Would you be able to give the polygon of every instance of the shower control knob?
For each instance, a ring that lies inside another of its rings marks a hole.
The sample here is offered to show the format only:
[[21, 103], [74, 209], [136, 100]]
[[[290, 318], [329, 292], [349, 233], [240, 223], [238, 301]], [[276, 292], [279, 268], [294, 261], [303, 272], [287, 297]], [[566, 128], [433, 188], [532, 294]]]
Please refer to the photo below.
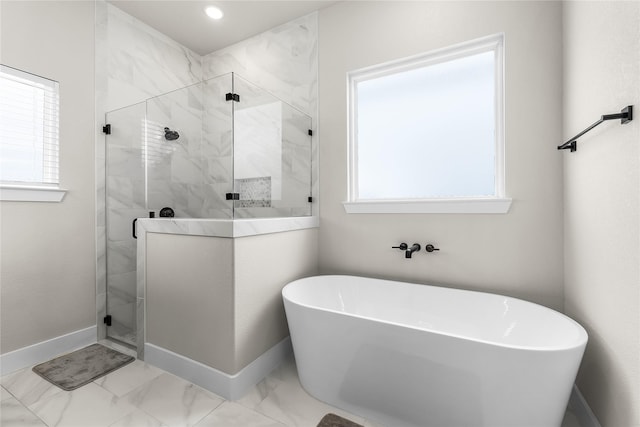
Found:
[[172, 208], [168, 207], [165, 207], [160, 210], [159, 215], [161, 217], [166, 217], [173, 218], [175, 215], [174, 211]]
[[439, 248], [435, 248], [432, 244], [428, 244], [425, 246], [425, 250], [430, 253], [434, 251], [438, 251], [440, 250]]
[[395, 249], [406, 250], [408, 249], [408, 245], [406, 243], [402, 243], [398, 246], [391, 247]]

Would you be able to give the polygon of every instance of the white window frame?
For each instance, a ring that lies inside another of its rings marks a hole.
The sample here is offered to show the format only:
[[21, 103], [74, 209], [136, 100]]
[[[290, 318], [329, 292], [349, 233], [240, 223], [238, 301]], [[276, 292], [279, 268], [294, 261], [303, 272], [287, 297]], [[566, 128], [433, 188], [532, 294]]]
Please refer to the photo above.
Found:
[[[381, 64], [353, 71], [347, 74], [348, 96], [348, 198], [343, 204], [346, 213], [508, 213], [512, 200], [505, 195], [504, 118], [504, 34], [500, 33], [426, 53]], [[488, 51], [496, 51], [495, 78], [496, 137], [495, 142], [495, 196], [447, 198], [363, 200], [358, 197], [357, 104], [357, 85], [361, 82], [401, 72], [424, 67]]]
[[[20, 182], [0, 181], [0, 201], [25, 201], [48, 202], [61, 202], [67, 191], [60, 188], [59, 182]], [[22, 80], [26, 80], [33, 83], [34, 86], [39, 86], [48, 88], [54, 96], [53, 102], [56, 107], [52, 118], [56, 131], [53, 141], [45, 143], [56, 150], [55, 163], [54, 167], [56, 172], [54, 181], [58, 181], [57, 174], [57, 170], [59, 167], [59, 137], [57, 134], [57, 129], [59, 125], [59, 91], [58, 82], [24, 71], [8, 66], [0, 64], [0, 68], [2, 73], [10, 75]]]

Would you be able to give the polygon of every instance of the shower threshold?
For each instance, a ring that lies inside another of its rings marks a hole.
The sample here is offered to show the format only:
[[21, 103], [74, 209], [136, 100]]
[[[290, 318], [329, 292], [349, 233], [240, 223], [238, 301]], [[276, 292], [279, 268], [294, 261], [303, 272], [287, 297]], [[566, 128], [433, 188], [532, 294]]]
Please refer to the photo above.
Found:
[[123, 342], [111, 337], [106, 338], [98, 341], [98, 343], [104, 346], [118, 351], [127, 355], [132, 356], [137, 358], [137, 351], [136, 347], [128, 343]]

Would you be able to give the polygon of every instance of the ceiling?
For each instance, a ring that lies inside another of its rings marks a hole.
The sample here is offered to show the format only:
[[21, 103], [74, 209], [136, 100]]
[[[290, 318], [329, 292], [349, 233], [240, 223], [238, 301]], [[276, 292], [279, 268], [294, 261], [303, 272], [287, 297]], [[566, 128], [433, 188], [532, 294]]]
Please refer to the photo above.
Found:
[[[108, 2], [201, 55], [210, 53], [315, 11], [336, 3], [336, 1], [324, 0], [272, 1], [268, 0], [256, 1], [234, 0], [211, 1], [193, 0], [108, 0]], [[205, 7], [211, 5], [219, 7], [224, 13], [224, 17], [216, 22], [204, 14]]]

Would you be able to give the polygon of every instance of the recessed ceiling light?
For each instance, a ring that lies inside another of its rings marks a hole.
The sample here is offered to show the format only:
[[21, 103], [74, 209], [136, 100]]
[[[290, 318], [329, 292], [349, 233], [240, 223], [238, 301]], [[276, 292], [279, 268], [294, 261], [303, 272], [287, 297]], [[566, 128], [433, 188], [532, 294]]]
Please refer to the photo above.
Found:
[[217, 20], [221, 19], [224, 15], [224, 13], [218, 7], [212, 6], [210, 6], [205, 9], [205, 13], [211, 18]]

